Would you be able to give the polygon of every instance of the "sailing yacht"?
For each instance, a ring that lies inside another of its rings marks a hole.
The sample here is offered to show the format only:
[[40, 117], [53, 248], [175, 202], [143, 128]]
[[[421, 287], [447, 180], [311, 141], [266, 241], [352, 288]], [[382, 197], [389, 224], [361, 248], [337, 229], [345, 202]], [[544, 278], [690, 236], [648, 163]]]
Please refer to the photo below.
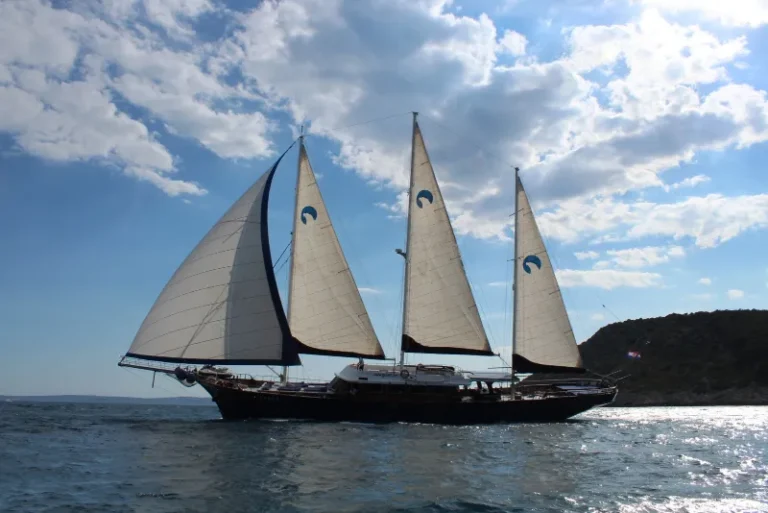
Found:
[[[285, 312], [278, 292], [270, 249], [267, 218], [271, 182], [285, 153], [261, 176], [207, 233], [172, 276], [148, 314], [120, 365], [170, 374], [187, 386], [201, 385], [214, 399], [224, 419], [266, 418], [377, 422], [399, 421], [456, 424], [528, 421], [559, 421], [614, 400], [618, 389], [608, 378], [586, 374], [556, 278], [526, 194], [516, 170], [514, 314], [512, 367], [502, 371], [469, 371], [446, 365], [405, 365], [405, 354], [493, 355], [463, 266], [457, 240], [414, 112], [406, 248], [398, 252], [406, 259], [400, 362], [374, 364], [364, 361], [386, 359], [337, 237], [314, 175], [302, 136], [298, 138], [299, 150], [287, 307]], [[287, 368], [301, 364], [301, 354], [358, 358], [325, 383], [288, 382]], [[275, 365], [283, 368], [277, 379], [258, 379], [233, 372], [220, 365]], [[554, 379], [519, 380], [520, 373], [531, 376], [554, 375]]]

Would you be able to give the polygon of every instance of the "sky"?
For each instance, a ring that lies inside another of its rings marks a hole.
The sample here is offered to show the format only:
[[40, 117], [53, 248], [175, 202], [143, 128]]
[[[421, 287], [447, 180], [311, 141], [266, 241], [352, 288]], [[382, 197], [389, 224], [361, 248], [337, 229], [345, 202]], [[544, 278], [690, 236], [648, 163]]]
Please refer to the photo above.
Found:
[[[599, 327], [620, 320], [715, 309], [768, 308], [768, 97], [768, 2], [761, 0], [353, 0], [218, 1], [214, 0], [3, 0], [0, 9], [0, 394], [81, 394], [157, 396], [202, 394], [161, 378], [152, 389], [150, 373], [116, 367], [155, 299], [178, 265], [229, 206], [275, 161], [305, 125], [308, 151], [339, 238], [387, 356], [395, 357], [399, 348], [403, 264], [393, 249], [404, 246], [412, 110], [417, 112], [491, 344], [502, 353], [509, 348], [514, 169], [518, 165], [555, 267], [577, 339], [586, 341]], [[276, 173], [268, 212], [274, 258], [289, 242], [297, 152], [292, 149]], [[307, 356], [295, 377], [329, 377], [349, 360]], [[471, 369], [504, 365], [498, 358], [409, 356], [410, 363], [443, 361]], [[276, 276], [283, 291], [287, 284], [287, 265]]]

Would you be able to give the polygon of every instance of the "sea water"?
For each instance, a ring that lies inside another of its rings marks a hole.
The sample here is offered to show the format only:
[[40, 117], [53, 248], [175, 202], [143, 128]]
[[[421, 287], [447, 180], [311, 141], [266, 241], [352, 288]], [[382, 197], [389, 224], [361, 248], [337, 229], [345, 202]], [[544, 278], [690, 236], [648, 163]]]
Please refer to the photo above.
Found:
[[0, 511], [5, 512], [272, 512], [504, 512], [509, 511], [572, 512], [768, 512], [768, 407], [657, 408], [601, 408], [564, 423], [457, 427], [405, 424], [379, 425], [265, 421], [223, 422], [214, 407], [18, 403], [0, 403]]

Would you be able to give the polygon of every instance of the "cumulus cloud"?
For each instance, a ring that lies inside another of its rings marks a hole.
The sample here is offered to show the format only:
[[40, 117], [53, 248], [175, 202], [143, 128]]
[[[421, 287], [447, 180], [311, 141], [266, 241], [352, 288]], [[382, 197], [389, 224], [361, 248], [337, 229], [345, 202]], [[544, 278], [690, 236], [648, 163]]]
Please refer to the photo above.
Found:
[[656, 203], [641, 201], [630, 203], [617, 202], [611, 198], [602, 198], [590, 201], [572, 200], [562, 202], [558, 208], [539, 215], [538, 220], [543, 233], [548, 237], [565, 242], [574, 242], [603, 233], [593, 241], [599, 243], [608, 241], [631, 240], [654, 236], [672, 237], [677, 240], [692, 239], [696, 246], [703, 248], [711, 248], [729, 240], [746, 231], [768, 226], [768, 194], [748, 195], [729, 197], [718, 194], [712, 194], [702, 197], [689, 197], [678, 202]]
[[[337, 145], [334, 163], [354, 171], [368, 183], [391, 190], [391, 200], [381, 204], [392, 218], [402, 216], [407, 184], [410, 121], [406, 112], [416, 109], [457, 233], [488, 239], [509, 237], [515, 165], [519, 165], [544, 233], [565, 242], [604, 237], [635, 239], [658, 235], [680, 239], [689, 236], [699, 247], [712, 247], [749, 229], [765, 226], [765, 195], [695, 197], [665, 204], [625, 203], [616, 195], [649, 187], [689, 188], [706, 180], [702, 174], [666, 186], [662, 174], [703, 151], [746, 147], [768, 139], [768, 103], [765, 92], [733, 81], [727, 69], [749, 54], [746, 37], [727, 36], [669, 21], [664, 14], [686, 11], [692, 4], [677, 0], [645, 8], [637, 18], [621, 24], [575, 26], [564, 31], [565, 53], [548, 61], [531, 54], [527, 39], [512, 27], [501, 33], [488, 15], [466, 16], [443, 0], [396, 1], [287, 0], [258, 2], [253, 8], [230, 10], [208, 0], [85, 2], [64, 10], [36, 0], [9, 0], [0, 4], [0, 130], [11, 134], [19, 148], [40, 157], [66, 161], [93, 159], [119, 166], [129, 176], [152, 183], [170, 194], [203, 194], [203, 187], [176, 177], [184, 171], [164, 140], [172, 136], [191, 140], [222, 158], [266, 158], [274, 155], [280, 121], [308, 124], [310, 135], [324, 137]], [[200, 20], [216, 18], [220, 30], [197, 32]], [[85, 97], [87, 109], [74, 108]], [[362, 123], [382, 116], [388, 121]], [[757, 7], [750, 19], [761, 19]]]
[[662, 278], [660, 274], [647, 272], [625, 271], [609, 269], [587, 270], [579, 270], [563, 269], [556, 272], [558, 281], [561, 287], [594, 287], [609, 290], [621, 287], [646, 288], [651, 287], [660, 287], [662, 284]]
[[730, 26], [746, 26], [755, 28], [768, 23], [768, 3], [762, 0], [737, 0], [730, 2], [724, 2], [717, 0], [636, 0], [638, 3], [660, 9], [673, 14], [684, 13], [695, 13], [708, 20], [712, 20]]
[[666, 191], [674, 190], [682, 188], [690, 188], [694, 187], [699, 184], [709, 182], [711, 179], [707, 176], [702, 174], [689, 177], [684, 179], [679, 182], [664, 186]]
[[606, 251], [606, 255], [611, 257], [611, 262], [618, 267], [627, 268], [639, 268], [652, 266], [667, 262], [672, 258], [684, 257], [685, 253], [684, 249], [680, 246], [658, 247], [648, 247], [623, 249], [619, 250], [610, 250]]
[[202, 69], [202, 52], [171, 50], [162, 37], [151, 30], [133, 30], [142, 24], [138, 13], [146, 13], [145, 27], [159, 27], [163, 33], [187, 37], [195, 34], [185, 22], [213, 8], [208, 2], [199, 0], [145, 1], [107, 4], [72, 11], [53, 7], [44, 2], [11, 0], [0, 5], [0, 130], [11, 134], [19, 148], [46, 159], [60, 161], [95, 160], [119, 166], [126, 175], [151, 183], [172, 196], [181, 194], [202, 195], [207, 191], [198, 184], [170, 177], [178, 171], [174, 158], [142, 119], [139, 110], [128, 111], [117, 105], [127, 102], [148, 111], [151, 117], [163, 121], [168, 132], [191, 138], [223, 157], [254, 157], [271, 155], [271, 145], [264, 137], [270, 126], [262, 112], [241, 113], [215, 108], [217, 102], [249, 97]]
[[575, 252], [574, 254], [577, 259], [580, 260], [596, 259], [599, 258], [599, 253], [594, 251], [583, 251], [581, 252]]
[[698, 283], [703, 285], [708, 286], [712, 284], [712, 280], [709, 278], [705, 277], [698, 279]]
[[[333, 128], [409, 108], [421, 111], [421, 122], [440, 181], [457, 185], [444, 190], [459, 233], [482, 238], [505, 237], [509, 229], [510, 193], [514, 184], [509, 162], [522, 164], [524, 181], [533, 200], [541, 204], [569, 197], [587, 197], [664, 184], [656, 175], [693, 157], [696, 151], [751, 144], [767, 137], [760, 121], [768, 110], [762, 93], [751, 88], [729, 89], [725, 65], [746, 54], [746, 39], [721, 40], [702, 29], [679, 26], [650, 11], [635, 22], [619, 25], [578, 27], [569, 34], [570, 50], [563, 58], [547, 62], [532, 61], [511, 66], [496, 64], [497, 56], [522, 39], [508, 32], [499, 39], [494, 24], [486, 17], [473, 18], [445, 12], [441, 3], [376, 3], [369, 5], [328, 3], [321, 16], [307, 16], [311, 6], [287, 0], [279, 3], [266, 2], [243, 18], [235, 42], [219, 58], [219, 66], [244, 70], [275, 103], [282, 102], [297, 120], [311, 119], [313, 133], [327, 136], [341, 145], [336, 162], [359, 173], [364, 179], [400, 191], [407, 186], [407, 118], [338, 130]], [[465, 202], [479, 183], [491, 183], [497, 192], [470, 205]], [[612, 81], [595, 85], [584, 76], [596, 68], [611, 72]], [[374, 53], [371, 48], [388, 37], [399, 42]], [[395, 34], [384, 34], [379, 27], [396, 18]], [[715, 84], [708, 96], [697, 91], [698, 84]], [[611, 99], [607, 106], [597, 100], [596, 87]], [[270, 38], [263, 38], [262, 27], [271, 27]], [[284, 16], [292, 18], [293, 24], [282, 23]], [[618, 72], [619, 65], [629, 68], [627, 73]], [[700, 178], [679, 186], [694, 185]]]
[[742, 290], [736, 289], [731, 289], [727, 291], [728, 298], [734, 300], [740, 299], [744, 297], [744, 293]]
[[502, 51], [516, 57], [525, 55], [527, 43], [525, 36], [512, 30], [506, 30], [503, 36], [499, 42]]

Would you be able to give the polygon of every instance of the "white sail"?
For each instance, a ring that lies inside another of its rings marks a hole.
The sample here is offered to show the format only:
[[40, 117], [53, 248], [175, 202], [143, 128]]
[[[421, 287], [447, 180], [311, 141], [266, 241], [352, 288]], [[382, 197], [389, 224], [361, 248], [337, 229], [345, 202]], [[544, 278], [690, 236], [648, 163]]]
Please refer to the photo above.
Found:
[[299, 165], [293, 233], [293, 241], [288, 314], [289, 323], [292, 333], [301, 344], [298, 352], [334, 355], [352, 355], [373, 358], [383, 358], [384, 354], [334, 230], [303, 144], [299, 151]]
[[267, 202], [272, 178], [279, 160], [233, 205], [205, 236], [177, 270], [163, 290], [140, 327], [127, 355], [152, 360], [187, 362], [221, 362], [251, 364], [276, 364], [293, 365], [299, 362], [278, 295], [272, 268], [267, 229]]
[[581, 358], [552, 265], [536, 222], [527, 195], [518, 177], [516, 184], [515, 255], [514, 322], [514, 346], [513, 367], [520, 372], [552, 371], [572, 369], [581, 369]]
[[464, 268], [449, 217], [418, 125], [414, 118], [406, 259], [406, 286], [404, 302], [404, 314], [402, 350], [408, 352], [428, 352], [450, 354], [492, 354]]

